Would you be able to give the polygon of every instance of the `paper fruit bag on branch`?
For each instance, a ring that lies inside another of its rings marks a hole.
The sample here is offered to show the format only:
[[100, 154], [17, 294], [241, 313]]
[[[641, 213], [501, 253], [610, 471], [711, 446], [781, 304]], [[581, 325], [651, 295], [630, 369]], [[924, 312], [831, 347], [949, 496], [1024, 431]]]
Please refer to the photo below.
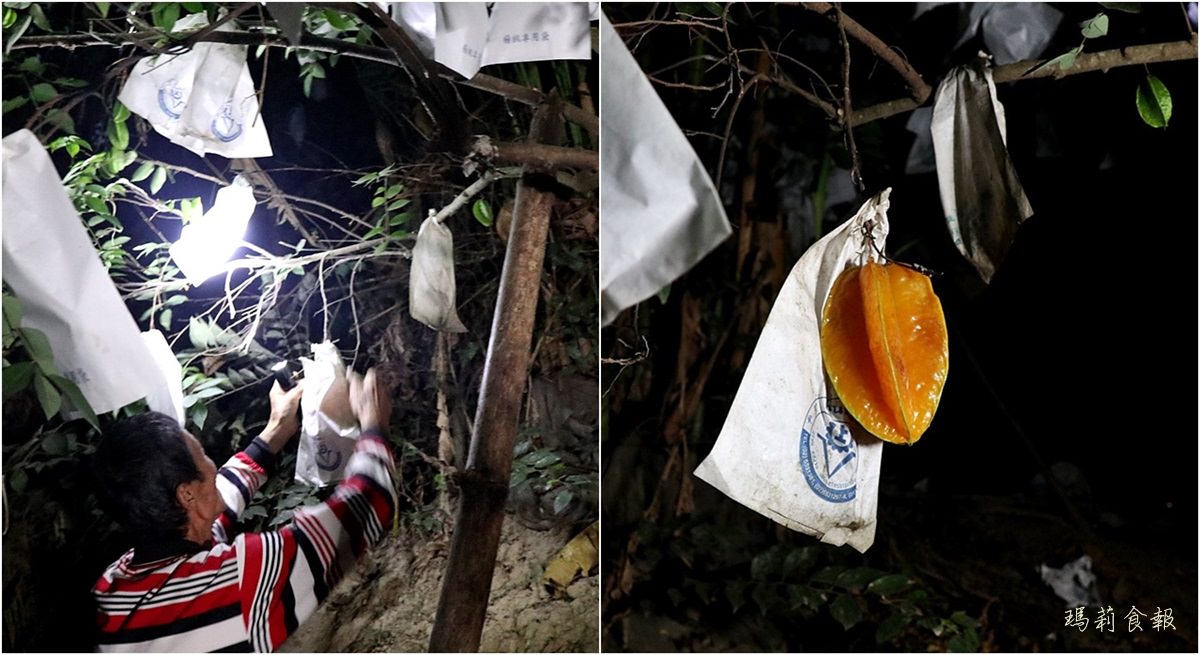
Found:
[[327, 486], [343, 479], [345, 466], [351, 456], [361, 430], [349, 401], [349, 386], [345, 367], [335, 346], [329, 340], [312, 346], [313, 359], [301, 358], [304, 375], [304, 388], [301, 398], [301, 438], [297, 456], [295, 480], [311, 486]]
[[[201, 156], [211, 153], [231, 158], [270, 157], [273, 153], [259, 109], [258, 99], [246, 60], [248, 47], [213, 43], [198, 43], [182, 54], [165, 54], [142, 59], [135, 65], [118, 97], [125, 106], [148, 121], [156, 131], [171, 141]], [[204, 12], [183, 17], [172, 27], [172, 32], [203, 28], [209, 23]], [[233, 29], [227, 23], [217, 30]]]
[[456, 286], [453, 255], [453, 237], [449, 228], [432, 218], [427, 218], [420, 226], [416, 243], [413, 248], [410, 272], [409, 297], [410, 312], [413, 318], [436, 330], [447, 332], [465, 332], [466, 328], [457, 315], [456, 304]]
[[835, 545], [848, 544], [863, 552], [873, 543], [876, 525], [877, 495], [883, 442], [865, 431], [845, 410], [827, 379], [821, 353], [820, 330], [822, 312], [833, 283], [846, 267], [880, 257], [863, 236], [868, 229], [876, 246], [883, 251], [888, 229], [889, 188], [865, 203], [856, 215], [809, 248], [791, 271], [774, 304], [713, 450], [695, 471], [696, 475], [737, 501], [783, 525]]
[[1004, 109], [997, 97], [989, 61], [981, 56], [973, 63], [953, 69], [939, 85], [935, 97], [931, 128], [941, 200], [949, 233], [958, 250], [971, 262], [985, 282], [989, 283], [1006, 254], [1021, 223], [1034, 214], [1006, 148], [1006, 126]]

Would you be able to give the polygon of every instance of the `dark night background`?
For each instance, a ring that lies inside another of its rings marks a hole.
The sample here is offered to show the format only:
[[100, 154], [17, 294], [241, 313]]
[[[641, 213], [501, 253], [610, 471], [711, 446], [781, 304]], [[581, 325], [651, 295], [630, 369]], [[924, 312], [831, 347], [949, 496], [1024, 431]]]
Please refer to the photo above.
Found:
[[[802, 251], [770, 251], [770, 264], [740, 287], [732, 281], [740, 213], [745, 207], [756, 230], [789, 236], [788, 190], [810, 193], [825, 142], [836, 161], [849, 162], [824, 115], [799, 98], [766, 84], [747, 96], [733, 125], [722, 190], [735, 234], [673, 286], [666, 304], [651, 298], [604, 331], [605, 357], [629, 357], [642, 335], [650, 341], [650, 358], [631, 367], [605, 366], [607, 424], [603, 439], [605, 650], [943, 650], [1196, 650], [1196, 360], [1197, 72], [1195, 60], [997, 85], [1007, 116], [1009, 151], [1033, 209], [990, 286], [985, 286], [947, 237], [935, 174], [904, 174], [912, 137], [903, 114], [855, 128], [866, 190], [825, 217], [825, 231], [849, 217], [865, 198], [891, 186], [889, 254], [944, 273], [933, 280], [950, 328], [950, 371], [938, 414], [929, 430], [914, 447], [885, 446], [875, 544], [864, 556], [786, 531], [695, 480], [692, 512], [665, 510], [692, 492], [690, 473], [713, 445], [778, 286]], [[931, 85], [982, 47], [979, 38], [950, 53], [959, 33], [955, 6], [940, 7], [911, 22], [912, 4], [851, 4], [845, 13], [897, 48]], [[801, 7], [736, 6], [727, 29], [735, 48], [775, 47], [817, 69], [831, 84], [840, 85], [840, 44], [833, 24]], [[691, 53], [723, 54], [720, 36], [702, 47], [680, 26], [621, 26], [650, 17], [672, 20], [675, 10], [712, 19], [719, 7], [605, 5], [610, 18], [647, 71], [660, 71]], [[905, 573], [928, 595], [907, 605], [849, 589], [863, 616], [849, 631], [831, 619], [830, 610], [805, 605], [806, 594], [840, 597], [846, 588], [819, 584], [820, 564]], [[1039, 578], [1038, 564], [1061, 565], [1085, 554], [1093, 558], [1099, 598], [1117, 611], [1115, 635], [1064, 628], [1065, 606]], [[712, 173], [730, 103], [712, 117], [724, 89], [706, 93], [657, 85], [658, 91]], [[1189, 38], [1180, 4], [1164, 2], [1132, 15], [1111, 10], [1109, 35], [1088, 42], [1084, 52]], [[907, 95], [896, 72], [851, 41], [855, 108]], [[679, 389], [689, 389], [709, 356], [717, 357], [697, 412], [687, 418], [682, 472], [662, 473], [674, 445], [664, 427]], [[1175, 113], [1167, 130], [1151, 129], [1138, 117], [1133, 95], [1149, 69], [1171, 89]], [[1105, 9], [1097, 4], [1054, 5], [1065, 14], [1045, 59], [1079, 45], [1078, 23]], [[1128, 634], [1122, 617], [1134, 604], [1142, 611], [1173, 607], [1176, 631]], [[922, 620], [964, 611], [979, 640], [951, 643]], [[736, 332], [714, 356], [722, 331], [749, 308], [756, 312], [754, 328]], [[722, 64], [712, 63], [702, 78], [662, 72], [661, 80], [713, 83], [724, 79]], [[796, 553], [819, 564], [771, 573], [770, 558]], [[895, 637], [876, 642], [876, 628], [894, 613], [905, 617]], [[745, 152], [758, 108], [763, 112], [754, 170]], [[741, 197], [746, 170], [758, 177], [753, 198]], [[786, 62], [778, 65], [809, 89], [806, 73]], [[700, 337], [687, 336], [698, 300]], [[1052, 470], [1067, 502], [1046, 483], [1045, 471]], [[753, 69], [755, 55], [742, 53], [742, 63]], [[666, 501], [648, 512], [656, 493]]]

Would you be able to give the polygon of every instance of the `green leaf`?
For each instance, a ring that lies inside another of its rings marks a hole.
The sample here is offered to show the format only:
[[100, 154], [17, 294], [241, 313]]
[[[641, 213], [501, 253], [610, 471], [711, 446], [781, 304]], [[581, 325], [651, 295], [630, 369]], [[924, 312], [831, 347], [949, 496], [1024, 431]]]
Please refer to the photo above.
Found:
[[65, 112], [57, 108], [53, 108], [46, 112], [46, 120], [68, 134], [74, 134], [76, 130], [74, 120]]
[[962, 633], [951, 638], [947, 644], [952, 652], [977, 652], [979, 649], [979, 637], [974, 629], [968, 628]]
[[109, 214], [109, 209], [106, 203], [103, 199], [96, 196], [89, 196], [91, 195], [85, 197], [85, 201], [89, 208], [98, 214]]
[[318, 63], [314, 62], [308, 65], [307, 74], [313, 78], [318, 79], [324, 79], [327, 77], [323, 67]]
[[1101, 2], [1100, 5], [1108, 9], [1125, 12], [1126, 13], [1140, 13], [1142, 9], [1142, 3], [1136, 2], [1131, 2], [1127, 3], [1121, 2]]
[[[407, 224], [410, 219], [410, 214], [407, 212], [400, 212], [402, 213], [395, 214], [389, 217], [387, 223], [388, 227], [394, 227]], [[391, 211], [391, 207], [389, 207], [389, 211]]]
[[909, 622], [909, 618], [901, 613], [895, 613], [890, 615], [880, 623], [876, 631], [875, 638], [877, 644], [883, 644], [890, 641], [900, 634]]
[[61, 394], [56, 390], [47, 377], [38, 371], [34, 376], [33, 381], [36, 395], [45, 415], [48, 420], [57, 415], [61, 408]]
[[173, 310], [168, 308], [160, 312], [159, 317], [159, 324], [166, 330], [170, 330], [170, 327]]
[[894, 594], [907, 589], [909, 585], [909, 580], [907, 576], [903, 574], [893, 574], [884, 576], [876, 579], [867, 586], [867, 592], [876, 594], [883, 596]]
[[204, 11], [203, 3], [191, 2], [185, 2], [181, 4], [185, 10], [192, 14], [197, 13]]
[[167, 172], [165, 168], [160, 166], [161, 167], [157, 167], [150, 182], [150, 193], [157, 193], [161, 190], [167, 179]]
[[102, 18], [106, 18], [110, 7], [111, 3], [107, 2], [97, 2], [94, 3], [97, 10]]
[[667, 284], [656, 294], [660, 304], [666, 304], [670, 296], [671, 290], [671, 284]]
[[390, 200], [392, 198], [399, 194], [403, 189], [403, 185], [398, 184], [387, 187], [384, 192], [384, 197]]
[[207, 405], [203, 404], [196, 404], [193, 408], [191, 414], [191, 419], [198, 429], [203, 429], [206, 420], [209, 412]]
[[831, 585], [835, 583], [838, 578], [845, 569], [840, 566], [828, 566], [817, 571], [811, 579], [812, 582]]
[[20, 96], [7, 100], [3, 101], [3, 113], [7, 113], [23, 106], [28, 103], [29, 98], [25, 96]]
[[34, 328], [22, 327], [18, 330], [32, 359], [39, 364], [43, 370], [54, 370], [52, 350], [48, 340], [43, 332]]
[[472, 206], [472, 212], [476, 220], [485, 227], [491, 227], [494, 222], [494, 215], [489, 202], [485, 199], [476, 199]]
[[1136, 103], [1139, 114], [1144, 122], [1148, 125], [1155, 128], [1166, 128], [1171, 117], [1173, 107], [1170, 92], [1158, 78], [1152, 75], [1147, 75], [1146, 84], [1137, 86]]
[[866, 584], [883, 576], [886, 574], [882, 571], [868, 567], [856, 567], [845, 571], [838, 576], [834, 584], [850, 590], [856, 591], [862, 588]]
[[99, 419], [77, 385], [68, 378], [58, 375], [49, 375], [49, 379], [55, 386], [67, 399], [75, 410], [83, 414], [84, 419], [94, 428], [99, 429]]
[[3, 297], [3, 316], [8, 325], [14, 328], [19, 328], [23, 318], [22, 307], [18, 297], [6, 294]]
[[148, 162], [143, 162], [135, 171], [129, 179], [132, 182], [139, 182], [149, 177], [155, 168], [155, 164]]
[[17, 17], [17, 13], [11, 8], [6, 7], [4, 10], [3, 19], [3, 29], [9, 29], [16, 23]]
[[215, 343], [211, 328], [207, 322], [193, 318], [189, 322], [189, 338], [194, 347], [201, 350], [206, 349]]
[[381, 206], [388, 200], [382, 196], [375, 196], [372, 201], [371, 205], [373, 209], [374, 208]]
[[965, 611], [960, 610], [953, 613], [950, 618], [954, 623], [964, 628], [978, 628], [980, 624], [977, 620], [967, 614]]
[[54, 86], [46, 82], [42, 82], [34, 85], [31, 89], [31, 96], [35, 103], [42, 104], [57, 97], [58, 93]]
[[836, 620], [843, 626], [844, 630], [848, 630], [861, 621], [862, 617], [862, 612], [856, 600], [849, 595], [841, 594], [830, 604], [830, 612], [834, 619]]
[[28, 475], [23, 469], [16, 469], [6, 477], [13, 491], [17, 493], [20, 493], [24, 491], [28, 483]]
[[387, 211], [390, 212], [396, 211], [404, 207], [409, 204], [411, 200], [407, 198], [400, 198], [391, 202], [387, 207]]
[[2, 383], [3, 389], [3, 397], [6, 401], [10, 396], [27, 388], [32, 380], [36, 365], [32, 362], [21, 362], [4, 367]]
[[1029, 75], [1043, 68], [1054, 65], [1058, 65], [1061, 70], [1066, 70], [1073, 66], [1076, 58], [1082, 51], [1082, 44], [1068, 52], [1048, 60], [1042, 62], [1025, 71], [1022, 75]]
[[155, 22], [156, 26], [165, 31], [171, 31], [174, 25], [178, 21], [180, 14], [180, 7], [178, 3], [166, 3], [158, 14], [158, 18]]
[[56, 87], [81, 88], [88, 86], [88, 82], [81, 79], [69, 77], [58, 77], [53, 82]]
[[32, 74], [36, 76], [41, 76], [47, 66], [36, 56], [30, 56], [21, 61], [17, 68], [18, 71]]
[[121, 123], [125, 122], [131, 116], [131, 112], [124, 104], [119, 101], [117, 101], [114, 106], [113, 111], [113, 121]]
[[52, 32], [53, 30], [42, 9], [39, 4], [32, 4], [29, 8], [31, 17], [35, 25], [40, 29], [46, 32]]
[[1094, 17], [1080, 24], [1081, 32], [1082, 36], [1086, 39], [1097, 38], [1107, 35], [1109, 24], [1109, 19], [1106, 14], [1100, 13]]
[[313, 77], [309, 76], [305, 76], [303, 80], [303, 90], [305, 97], [311, 97], [311, 90]]
[[556, 495], [553, 502], [553, 511], [554, 515], [562, 515], [567, 509], [574, 498], [574, 494], [570, 488], [563, 487]]

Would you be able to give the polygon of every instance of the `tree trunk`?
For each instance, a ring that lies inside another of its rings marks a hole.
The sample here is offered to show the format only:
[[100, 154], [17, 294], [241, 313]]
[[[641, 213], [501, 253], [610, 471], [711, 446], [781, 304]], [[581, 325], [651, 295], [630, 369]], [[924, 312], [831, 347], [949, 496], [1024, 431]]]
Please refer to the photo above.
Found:
[[[429, 645], [430, 652], [473, 652], [478, 651], [504, 515], [521, 401], [528, 373], [531, 342], [553, 197], [550, 179], [527, 166], [517, 189], [511, 231], [508, 242], [466, 469], [459, 478], [461, 493], [441, 594]], [[559, 132], [560, 110], [555, 100], [542, 105], [535, 114], [530, 132], [530, 143], [543, 143]]]

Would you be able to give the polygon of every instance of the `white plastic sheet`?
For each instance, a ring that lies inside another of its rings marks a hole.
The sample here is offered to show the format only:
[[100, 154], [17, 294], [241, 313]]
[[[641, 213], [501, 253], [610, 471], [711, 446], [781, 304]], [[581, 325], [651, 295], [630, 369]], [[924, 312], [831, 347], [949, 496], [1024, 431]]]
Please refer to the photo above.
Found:
[[465, 332], [466, 328], [457, 315], [456, 304], [456, 287], [453, 254], [453, 236], [449, 228], [432, 218], [426, 218], [420, 226], [416, 243], [413, 248], [410, 272], [409, 299], [410, 312], [413, 318], [436, 330], [450, 332]]
[[863, 552], [873, 543], [876, 526], [877, 498], [883, 442], [866, 432], [844, 409], [826, 378], [820, 347], [820, 323], [824, 304], [835, 279], [847, 266], [878, 257], [875, 250], [864, 243], [864, 231], [869, 229], [877, 246], [883, 250], [888, 230], [889, 188], [863, 205], [856, 215], [813, 245], [794, 266], [777, 297], [713, 450], [695, 471], [697, 476], [737, 501], [772, 520], [836, 546], [847, 544]]
[[304, 387], [301, 398], [301, 435], [297, 453], [295, 481], [312, 486], [327, 486], [343, 479], [345, 466], [353, 452], [360, 430], [349, 407], [345, 367], [335, 346], [330, 341], [312, 345], [313, 359], [301, 358], [304, 374]]
[[1034, 213], [1006, 150], [1006, 127], [1003, 106], [998, 101], [990, 67], [985, 57], [981, 57], [971, 64], [953, 69], [937, 88], [932, 117], [932, 133], [941, 201], [948, 229], [955, 246], [974, 266], [985, 282], [990, 282], [1013, 240], [1020, 223]]
[[624, 309], [650, 297], [691, 268], [732, 232], [713, 182], [680, 129], [638, 65], [606, 18], [602, 16], [600, 30], [604, 73], [601, 77], [601, 97], [611, 100], [604, 105], [602, 125], [601, 220], [601, 270], [602, 324], [607, 325]]
[[99, 258], [81, 220], [70, 201], [48, 153], [30, 130], [21, 130], [3, 138], [3, 277], [23, 305], [23, 325], [44, 331], [53, 351], [55, 366], [77, 385], [96, 413], [109, 412], [147, 396], [161, 386], [161, 372]]
[[[155, 130], [171, 141], [201, 156], [210, 153], [232, 158], [269, 157], [273, 154], [264, 123], [260, 115], [258, 100], [246, 60], [247, 46], [199, 42], [183, 54], [146, 57], [136, 63], [118, 97], [128, 109], [148, 120]], [[173, 27], [172, 32], [201, 28], [209, 24], [203, 12], [181, 18]], [[227, 23], [217, 30], [233, 29]]]

